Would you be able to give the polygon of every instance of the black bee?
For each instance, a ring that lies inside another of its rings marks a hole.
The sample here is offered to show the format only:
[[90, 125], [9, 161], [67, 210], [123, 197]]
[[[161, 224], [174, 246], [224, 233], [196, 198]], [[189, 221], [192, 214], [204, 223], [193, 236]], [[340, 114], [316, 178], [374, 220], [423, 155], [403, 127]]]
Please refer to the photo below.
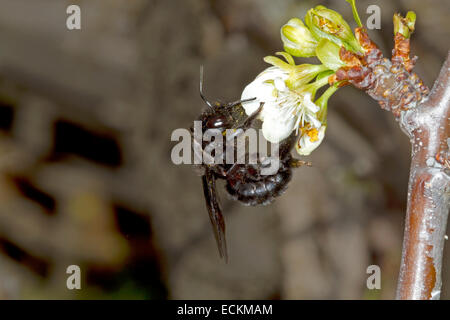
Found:
[[[261, 171], [271, 165], [268, 159], [256, 155], [257, 163], [227, 164], [223, 160], [223, 164], [202, 164], [203, 173], [202, 178], [203, 188], [206, 204], [221, 258], [228, 260], [227, 246], [225, 236], [225, 224], [218, 196], [216, 192], [216, 179], [222, 179], [226, 181], [226, 190], [233, 199], [239, 201], [245, 205], [267, 205], [284, 192], [292, 176], [292, 169], [310, 163], [292, 158], [290, 152], [295, 142], [295, 133], [279, 144], [279, 167], [275, 173], [268, 175], [263, 175]], [[219, 129], [224, 136], [227, 129], [236, 129], [239, 134], [252, 126], [263, 106], [263, 102], [257, 111], [247, 117], [242, 102], [250, 101], [256, 99], [240, 100], [230, 103], [221, 103], [217, 102], [213, 104], [205, 98], [202, 88], [203, 82], [201, 69], [200, 76], [200, 95], [207, 107], [200, 115], [198, 119], [202, 124], [202, 133], [209, 129]], [[215, 144], [215, 140], [211, 142], [202, 142], [202, 151], [211, 143]], [[226, 155], [226, 150], [221, 155], [225, 161]]]

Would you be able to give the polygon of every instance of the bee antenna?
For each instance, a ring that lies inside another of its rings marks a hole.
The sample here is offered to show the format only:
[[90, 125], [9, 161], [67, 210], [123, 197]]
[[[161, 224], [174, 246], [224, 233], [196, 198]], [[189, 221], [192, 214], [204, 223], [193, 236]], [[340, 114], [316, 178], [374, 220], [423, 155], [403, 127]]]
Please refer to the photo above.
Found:
[[208, 101], [204, 95], [203, 90], [203, 65], [201, 65], [200, 68], [200, 82], [199, 86], [200, 90], [200, 95], [202, 99], [208, 106], [212, 108], [213, 107], [210, 101]]

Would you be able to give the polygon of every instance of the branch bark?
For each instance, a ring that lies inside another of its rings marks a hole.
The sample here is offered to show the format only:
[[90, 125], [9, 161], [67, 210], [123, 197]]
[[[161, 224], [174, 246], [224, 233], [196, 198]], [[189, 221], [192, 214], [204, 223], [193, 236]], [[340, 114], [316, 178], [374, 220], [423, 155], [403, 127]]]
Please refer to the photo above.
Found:
[[445, 62], [429, 96], [415, 108], [402, 112], [399, 123], [403, 130], [411, 138], [412, 157], [408, 190], [408, 199], [401, 264], [397, 292], [397, 299], [439, 299], [442, 282], [441, 277], [443, 248], [450, 202], [449, 149], [449, 138], [450, 128], [449, 124], [450, 110], [450, 51]]
[[354, 31], [359, 42], [366, 51], [364, 57], [341, 48], [340, 57], [347, 65], [337, 70], [335, 80], [347, 82], [364, 91], [379, 103], [382, 108], [391, 111], [401, 128], [411, 138], [412, 156], [408, 189], [407, 207], [401, 265], [397, 291], [397, 299], [440, 299], [442, 259], [447, 220], [450, 204], [450, 161], [449, 157], [450, 81], [450, 51], [431, 92], [412, 70], [417, 57], [409, 58], [410, 47], [409, 40], [397, 33], [395, 37], [395, 45], [391, 60], [386, 59], [375, 43], [372, 42], [364, 28], [358, 28]]

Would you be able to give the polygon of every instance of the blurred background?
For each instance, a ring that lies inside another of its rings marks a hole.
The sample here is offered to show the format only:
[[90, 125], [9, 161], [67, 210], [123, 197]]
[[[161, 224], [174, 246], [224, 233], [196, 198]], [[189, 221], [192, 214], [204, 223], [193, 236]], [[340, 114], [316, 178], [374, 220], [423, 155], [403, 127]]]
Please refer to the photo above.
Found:
[[[211, 100], [233, 101], [239, 98], [242, 90], [266, 65], [261, 58], [282, 49], [278, 30], [292, 16], [303, 18], [309, 7], [322, 4], [340, 12], [354, 28], [350, 6], [343, 0], [213, 0], [168, 1], [164, 0], [0, 0], [0, 299], [7, 299], [353, 299], [394, 299], [400, 259], [409, 165], [409, 142], [389, 113], [381, 110], [368, 96], [350, 87], [342, 88], [330, 101], [327, 137], [309, 159], [314, 167], [297, 169], [286, 193], [269, 207], [245, 207], [221, 194], [227, 227], [230, 261], [226, 266], [219, 258], [203, 197], [200, 179], [189, 165], [174, 166], [170, 158], [172, 131], [177, 128], [188, 128], [204, 106], [198, 94], [199, 66], [205, 65], [205, 92]], [[446, 0], [357, 0], [362, 22], [367, 20], [366, 8], [373, 3], [381, 7], [381, 30], [370, 30], [370, 34], [389, 58], [392, 47], [392, 17], [394, 12], [417, 11], [418, 18], [412, 42], [413, 53], [419, 56], [416, 71], [430, 87], [448, 51], [450, 2]], [[66, 7], [71, 4], [80, 5], [82, 30], [66, 30]], [[66, 268], [73, 264], [81, 266], [82, 290], [68, 290]], [[381, 290], [368, 290], [366, 268], [373, 264], [381, 266]], [[450, 297], [450, 249], [447, 245], [443, 269], [443, 300]]]

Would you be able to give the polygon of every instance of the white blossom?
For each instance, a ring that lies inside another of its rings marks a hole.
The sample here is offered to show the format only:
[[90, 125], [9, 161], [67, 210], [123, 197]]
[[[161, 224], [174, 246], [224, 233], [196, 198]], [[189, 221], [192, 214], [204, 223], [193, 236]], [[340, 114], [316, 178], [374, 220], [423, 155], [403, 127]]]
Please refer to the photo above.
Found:
[[274, 66], [268, 68], [256, 77], [254, 81], [247, 85], [242, 94], [241, 100], [256, 98], [255, 100], [243, 103], [243, 107], [249, 116], [259, 108], [261, 102], [265, 102], [259, 117], [263, 122], [262, 131], [264, 136], [269, 142], [276, 143], [288, 137], [295, 130], [297, 134], [299, 127], [304, 127], [307, 123], [313, 128], [320, 128], [322, 122], [317, 119], [317, 113], [320, 109], [311, 99], [311, 92], [305, 92], [292, 90], [287, 86], [285, 81], [289, 78], [289, 73], [278, 67]]

